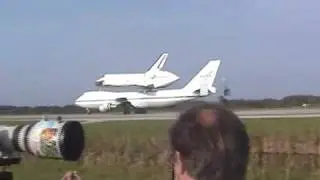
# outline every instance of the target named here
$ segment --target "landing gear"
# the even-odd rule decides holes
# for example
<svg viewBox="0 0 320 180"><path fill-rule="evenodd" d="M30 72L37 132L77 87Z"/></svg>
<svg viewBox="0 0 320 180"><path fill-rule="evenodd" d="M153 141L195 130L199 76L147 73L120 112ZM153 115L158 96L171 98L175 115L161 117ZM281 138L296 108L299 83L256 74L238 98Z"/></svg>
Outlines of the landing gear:
<svg viewBox="0 0 320 180"><path fill-rule="evenodd" d="M130 114L131 113L130 108L126 107L124 107L124 108L123 114L127 115L125 114Z"/></svg>
<svg viewBox="0 0 320 180"><path fill-rule="evenodd" d="M123 106L123 114L127 115L128 114L134 113L135 114L146 114L147 112L147 110L142 108L137 108L133 107L130 103L124 103Z"/></svg>
<svg viewBox="0 0 320 180"><path fill-rule="evenodd" d="M129 114L131 113L131 107L129 103L125 102L124 104L123 102L123 114L126 114L124 115Z"/></svg>

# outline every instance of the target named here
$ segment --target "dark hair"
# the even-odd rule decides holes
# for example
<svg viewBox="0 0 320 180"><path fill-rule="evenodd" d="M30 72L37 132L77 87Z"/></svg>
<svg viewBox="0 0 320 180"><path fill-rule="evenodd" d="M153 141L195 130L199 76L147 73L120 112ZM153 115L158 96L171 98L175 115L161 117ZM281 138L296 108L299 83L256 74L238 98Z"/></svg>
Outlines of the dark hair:
<svg viewBox="0 0 320 180"><path fill-rule="evenodd" d="M179 151L183 159L183 163L187 166L186 168L190 174L198 179L205 180L213 180L217 179L222 180L244 180L245 178L249 155L249 139L245 127L239 118L231 111L225 107L215 104L206 104L194 107L182 113L169 132L169 139L172 151Z"/></svg>

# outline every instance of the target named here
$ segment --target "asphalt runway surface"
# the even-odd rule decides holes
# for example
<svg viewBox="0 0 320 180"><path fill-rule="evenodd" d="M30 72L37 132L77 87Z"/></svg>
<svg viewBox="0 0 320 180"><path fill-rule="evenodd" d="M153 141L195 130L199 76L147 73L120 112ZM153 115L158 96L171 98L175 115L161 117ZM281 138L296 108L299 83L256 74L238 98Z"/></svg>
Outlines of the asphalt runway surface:
<svg viewBox="0 0 320 180"><path fill-rule="evenodd" d="M157 113L139 114L131 114L127 115L119 114L107 114L109 113L101 114L103 113L89 115L85 114L60 114L63 120L69 121L73 120L80 121L85 124L86 123L92 123L110 121L115 121L138 120L172 120L176 118L179 114L178 112L155 112ZM260 119L277 118L292 118L297 117L295 118L304 117L320 117L320 109L306 109L302 108L300 109L277 109L245 110L239 110L234 112L241 118L244 119L262 118ZM4 116L0 116L0 121L38 121L42 119L43 115L8 115ZM47 115L46 117L49 119L54 119L60 115Z"/></svg>

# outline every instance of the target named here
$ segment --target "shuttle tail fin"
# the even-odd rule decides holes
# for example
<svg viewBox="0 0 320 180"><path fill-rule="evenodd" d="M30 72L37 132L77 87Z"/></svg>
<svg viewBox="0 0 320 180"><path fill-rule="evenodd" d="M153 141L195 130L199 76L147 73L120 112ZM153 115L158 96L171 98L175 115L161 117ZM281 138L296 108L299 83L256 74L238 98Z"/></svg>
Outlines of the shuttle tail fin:
<svg viewBox="0 0 320 180"><path fill-rule="evenodd" d="M199 93L201 96L205 96L209 95L209 92L214 93L216 93L216 87L212 86L213 83L216 77L217 72L221 63L221 60L210 60L200 71L182 90L191 91L195 93Z"/></svg>
<svg viewBox="0 0 320 180"><path fill-rule="evenodd" d="M157 60L148 70L145 74L147 75L145 76L153 77L156 73L162 69L167 59L168 55L168 53L162 53L160 57Z"/></svg>

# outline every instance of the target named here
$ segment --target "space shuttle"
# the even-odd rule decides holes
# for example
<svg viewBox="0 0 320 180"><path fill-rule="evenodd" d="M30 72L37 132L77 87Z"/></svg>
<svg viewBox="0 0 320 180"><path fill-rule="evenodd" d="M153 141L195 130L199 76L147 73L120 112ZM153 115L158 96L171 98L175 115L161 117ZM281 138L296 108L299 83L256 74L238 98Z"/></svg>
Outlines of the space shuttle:
<svg viewBox="0 0 320 180"><path fill-rule="evenodd" d="M154 89L167 87L171 85L171 84L181 78L177 76L177 75L171 72L162 70L163 67L168 57L168 53L162 53L161 55L153 65L144 73L112 74L104 74L103 76L96 80L95 85L99 87L109 87L107 86L117 87L132 86L141 88L146 89Z"/></svg>

